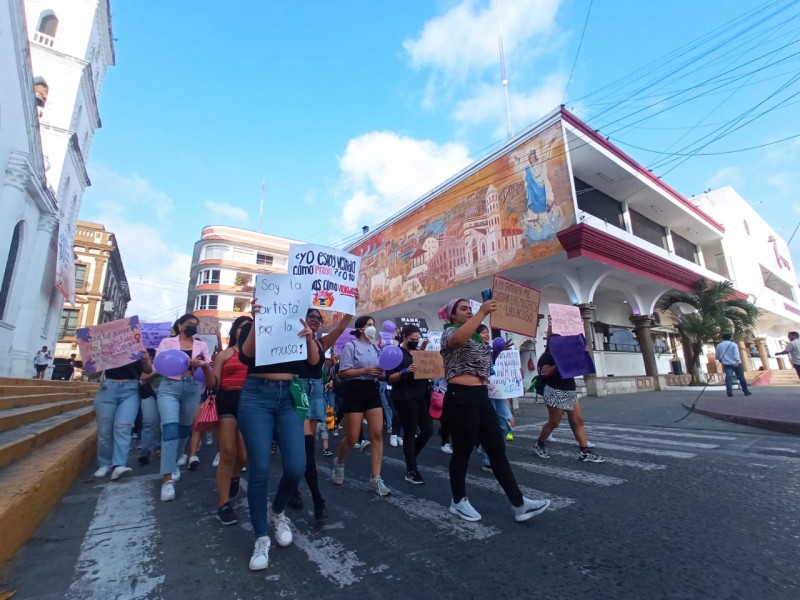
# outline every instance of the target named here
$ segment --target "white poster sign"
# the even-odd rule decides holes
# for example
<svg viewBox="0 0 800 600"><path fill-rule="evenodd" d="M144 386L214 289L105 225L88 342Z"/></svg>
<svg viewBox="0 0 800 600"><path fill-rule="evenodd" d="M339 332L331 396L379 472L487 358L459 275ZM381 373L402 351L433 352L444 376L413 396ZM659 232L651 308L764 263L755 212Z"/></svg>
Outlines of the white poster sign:
<svg viewBox="0 0 800 600"><path fill-rule="evenodd" d="M578 307L573 305L549 304L549 312L551 321L552 333L565 336L576 335L585 335L583 320Z"/></svg>
<svg viewBox="0 0 800 600"><path fill-rule="evenodd" d="M306 339L297 336L303 327L300 319L304 319L309 306L309 288L300 278L289 275L264 274L256 276L255 303L260 306L255 318L256 336L256 365L268 365L306 359L307 355Z"/></svg>
<svg viewBox="0 0 800 600"><path fill-rule="evenodd" d="M437 351L441 351L441 339L443 334L443 330L430 330L427 332L426 339L428 340L428 344L425 350Z"/></svg>
<svg viewBox="0 0 800 600"><path fill-rule="evenodd" d="M521 368L520 353L516 350L505 350L498 355L494 365L494 374L490 377L488 389L490 398L505 399L519 397L524 395L524 388Z"/></svg>
<svg viewBox="0 0 800 600"><path fill-rule="evenodd" d="M311 307L323 310L334 310L344 314L354 315L356 311L356 303L355 299L361 258L339 249L311 244L291 244L289 250L288 272L295 280L305 282L309 295L309 303Z"/></svg>

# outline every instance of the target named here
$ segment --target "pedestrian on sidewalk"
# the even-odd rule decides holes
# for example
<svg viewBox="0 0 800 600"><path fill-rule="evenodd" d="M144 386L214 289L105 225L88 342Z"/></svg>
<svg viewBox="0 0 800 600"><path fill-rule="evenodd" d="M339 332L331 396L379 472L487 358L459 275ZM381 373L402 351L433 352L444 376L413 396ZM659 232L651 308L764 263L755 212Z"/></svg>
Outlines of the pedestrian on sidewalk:
<svg viewBox="0 0 800 600"><path fill-rule="evenodd" d="M450 512L467 521L479 521L481 516L470 503L466 494L466 478L470 457L477 443L481 444L490 459L494 475L512 504L515 521L522 522L545 511L550 504L549 500L525 498L520 490L506 456L504 439L494 407L488 395L488 385L491 363L491 350L476 333L477 328L486 317L497 309L496 301L488 300L482 304L477 314L473 315L469 300L453 299L439 310L439 316L447 322L441 341L441 349L447 382L442 418L452 435L453 451L449 466L451 493Z"/></svg>
<svg viewBox="0 0 800 600"><path fill-rule="evenodd" d="M52 355L49 351L47 346L43 346L41 350L36 353L34 360L34 364L36 372L35 379L43 380L50 361L52 359Z"/></svg>
<svg viewBox="0 0 800 600"><path fill-rule="evenodd" d="M776 353L776 356L788 354L794 368L800 378L800 334L796 331L790 331L788 334L789 342L784 350Z"/></svg>
<svg viewBox="0 0 800 600"><path fill-rule="evenodd" d="M749 390L742 365L738 345L732 341L732 335L729 333L725 333L721 336L723 341L718 344L715 351L716 358L723 366L725 373L725 384L728 397L733 397L733 392L732 388L733 380L734 373L745 396L753 395Z"/></svg>

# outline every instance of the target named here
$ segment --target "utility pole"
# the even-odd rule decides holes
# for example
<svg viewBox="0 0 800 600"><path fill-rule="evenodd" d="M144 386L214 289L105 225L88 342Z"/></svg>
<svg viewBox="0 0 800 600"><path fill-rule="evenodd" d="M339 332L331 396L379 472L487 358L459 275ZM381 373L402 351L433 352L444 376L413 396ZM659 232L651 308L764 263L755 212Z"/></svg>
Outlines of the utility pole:
<svg viewBox="0 0 800 600"><path fill-rule="evenodd" d="M502 83L504 93L506 114L507 136L510 140L513 134L510 105L508 87L508 81L506 72L502 33L502 24L500 12L500 0L495 0L495 4L498 27L498 43L500 59Z"/></svg>

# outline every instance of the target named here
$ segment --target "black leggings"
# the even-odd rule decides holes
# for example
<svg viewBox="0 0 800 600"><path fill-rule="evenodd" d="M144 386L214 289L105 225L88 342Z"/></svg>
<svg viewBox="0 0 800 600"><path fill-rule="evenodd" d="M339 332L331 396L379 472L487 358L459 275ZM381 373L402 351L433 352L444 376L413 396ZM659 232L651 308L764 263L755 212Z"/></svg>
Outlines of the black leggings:
<svg viewBox="0 0 800 600"><path fill-rule="evenodd" d="M432 420L429 413L429 403L427 395L423 394L415 397L393 397L393 404L395 412L399 414L403 430L403 449L407 472L416 470L416 459L422 449L430 439L433 433ZM419 434L415 436L418 430Z"/></svg>
<svg viewBox="0 0 800 600"><path fill-rule="evenodd" d="M522 506L523 496L518 486L506 456L504 439L492 401L488 398L488 386L470 386L449 384L445 395L442 418L452 438L453 450L449 466L450 482L454 502L458 502L466 496L466 476L470 457L476 444L480 443L489 458L495 477L514 506Z"/></svg>

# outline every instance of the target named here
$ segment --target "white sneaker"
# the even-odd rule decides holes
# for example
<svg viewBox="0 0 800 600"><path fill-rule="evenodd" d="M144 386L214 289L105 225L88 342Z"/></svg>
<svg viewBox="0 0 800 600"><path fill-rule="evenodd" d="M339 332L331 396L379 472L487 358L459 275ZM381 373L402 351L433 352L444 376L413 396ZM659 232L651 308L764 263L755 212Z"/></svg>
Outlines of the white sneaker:
<svg viewBox="0 0 800 600"><path fill-rule="evenodd" d="M451 500L450 511L451 513L456 515L467 521L477 521L481 519L481 515L474 509L466 497L464 497L457 503Z"/></svg>
<svg viewBox="0 0 800 600"><path fill-rule="evenodd" d="M170 480L162 484L160 498L164 502L171 501L175 499L175 491L173 482L174 481Z"/></svg>
<svg viewBox="0 0 800 600"><path fill-rule="evenodd" d="M178 460L177 463L178 466L186 466L188 461L188 455L184 454L182 454Z"/></svg>
<svg viewBox="0 0 800 600"><path fill-rule="evenodd" d="M391 493L390 489L386 486L381 477L379 475L373 478L371 476L369 485L370 489L375 492L378 496L383 497L390 495Z"/></svg>
<svg viewBox="0 0 800 600"><path fill-rule="evenodd" d="M403 447L404 444L403 439L401 436L398 436L398 445L401 447Z"/></svg>
<svg viewBox="0 0 800 600"><path fill-rule="evenodd" d="M587 447L589 448L593 448L595 447L595 443L591 442L592 441L587 440Z"/></svg>
<svg viewBox="0 0 800 600"><path fill-rule="evenodd" d="M219 465L220 459L220 454L221 453L217 452L213 461L212 464L213 467L217 467Z"/></svg>
<svg viewBox="0 0 800 600"><path fill-rule="evenodd" d="M523 505L519 507L513 507L514 517L517 522L522 522L542 513L550 506L550 500L533 500L523 496Z"/></svg>
<svg viewBox="0 0 800 600"><path fill-rule="evenodd" d="M172 474L172 480L173 482L177 482L179 481L181 477L181 473L180 469L176 469Z"/></svg>
<svg viewBox="0 0 800 600"><path fill-rule="evenodd" d="M132 473L132 469L125 466L117 466L113 471L110 478L112 481L116 481L124 477L128 476Z"/></svg>
<svg viewBox="0 0 800 600"><path fill-rule="evenodd" d="M361 443L360 447L360 451L363 453L371 444L372 443L368 440L365 440Z"/></svg>
<svg viewBox="0 0 800 600"><path fill-rule="evenodd" d="M286 547L292 543L293 539L292 533L290 527L290 522L283 512L277 514L273 512L271 505L268 511L268 520L270 525L273 529L274 536L279 546Z"/></svg>
<svg viewBox="0 0 800 600"><path fill-rule="evenodd" d="M445 454L453 454L453 451L452 446L450 443L446 443L441 446L441 452Z"/></svg>
<svg viewBox="0 0 800 600"><path fill-rule="evenodd" d="M94 478L101 479L107 476L110 471L111 471L111 467L107 466L100 466L95 472L92 476Z"/></svg>
<svg viewBox="0 0 800 600"><path fill-rule="evenodd" d="M557 441L555 437L551 434L552 435L549 435L546 441L552 443L557 443Z"/></svg>
<svg viewBox="0 0 800 600"><path fill-rule="evenodd" d="M190 470L194 470L199 466L200 462L199 458L196 456L192 456L189 458L188 465L188 469Z"/></svg>
<svg viewBox="0 0 800 600"><path fill-rule="evenodd" d="M205 441L206 445L211 445L213 442L213 435L211 431L207 431L205 435Z"/></svg>
<svg viewBox="0 0 800 600"><path fill-rule="evenodd" d="M356 442L353 447L355 449L359 449L361 448L361 444L358 442Z"/></svg>
<svg viewBox="0 0 800 600"><path fill-rule="evenodd" d="M394 447L398 447L398 436L393 434L390 437L390 446Z"/></svg>
<svg viewBox="0 0 800 600"><path fill-rule="evenodd" d="M249 563L249 570L262 570L267 568L268 564L268 558L270 546L270 541L268 536L263 536L256 539L254 550Z"/></svg>

